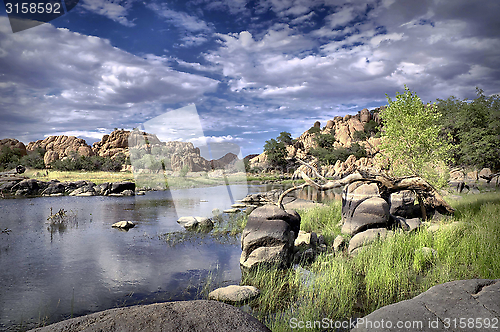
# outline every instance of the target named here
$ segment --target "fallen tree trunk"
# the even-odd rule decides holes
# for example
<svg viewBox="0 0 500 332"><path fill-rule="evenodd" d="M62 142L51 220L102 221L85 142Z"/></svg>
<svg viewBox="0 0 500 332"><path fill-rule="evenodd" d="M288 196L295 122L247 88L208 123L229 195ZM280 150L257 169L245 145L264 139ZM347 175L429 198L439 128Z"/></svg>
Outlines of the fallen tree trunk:
<svg viewBox="0 0 500 332"><path fill-rule="evenodd" d="M300 160L298 161L311 169L318 179L326 183L322 184L314 181L302 171L300 172L301 176L305 181L303 185L294 187L287 190L281 195L277 203L280 208L283 208L282 199L289 193L295 190L303 188L307 186L311 186L321 191L343 187L357 181L377 183L381 193L389 195L402 190L410 190L414 191L424 212L422 217L426 218L424 205L428 208L434 209L443 214L453 214L455 210L447 203L435 188L422 178L417 176L411 176L399 178L393 178L380 173L375 173L365 170L359 170L339 180L328 180L321 176L314 167Z"/></svg>

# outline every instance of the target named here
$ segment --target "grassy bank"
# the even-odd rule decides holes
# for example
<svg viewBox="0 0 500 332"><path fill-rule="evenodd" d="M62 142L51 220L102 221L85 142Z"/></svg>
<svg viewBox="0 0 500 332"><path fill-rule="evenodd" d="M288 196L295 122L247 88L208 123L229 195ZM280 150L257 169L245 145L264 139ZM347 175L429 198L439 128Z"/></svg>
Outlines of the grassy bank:
<svg viewBox="0 0 500 332"><path fill-rule="evenodd" d="M260 270L247 275L242 283L254 285L261 290L261 295L250 304L254 309L254 315L261 320L274 331L290 331L290 319L307 320L320 320L324 318L335 320L342 320L365 315L383 306L413 297L435 285L454 280L477 278L495 279L500 277L500 193L465 196L462 200L450 202L457 210L456 214L449 222L460 222L459 227L441 230L433 234L425 229L412 233L398 232L387 240L375 243L371 248L363 251L353 259L342 255L321 254L313 264L306 267L308 271L301 269L282 271ZM302 212L302 229L306 231L316 231L325 235L328 242L341 232L337 224L340 220L340 203L333 203L330 207ZM437 252L436 256L422 254L419 249L423 247L434 248Z"/></svg>
<svg viewBox="0 0 500 332"><path fill-rule="evenodd" d="M62 182L71 181L76 181L85 180L93 182L96 184L100 184L106 182L111 182L134 181L134 175L130 172L107 172L103 171L91 172L62 171L41 170L33 169L29 169L23 175L42 181L58 180Z"/></svg>
<svg viewBox="0 0 500 332"><path fill-rule="evenodd" d="M214 177L211 173L203 172L194 172L185 174L185 176L156 174L136 174L135 178L133 173L129 171L123 172L113 172L99 171L93 172L59 171L28 169L23 175L42 181L58 180L62 182L86 180L99 184L106 182L116 182L129 181L136 182L138 187L145 187L161 189L172 188L187 188L213 186L228 184L243 183L247 181L246 175L239 173L235 174L231 174L225 177L221 176Z"/></svg>

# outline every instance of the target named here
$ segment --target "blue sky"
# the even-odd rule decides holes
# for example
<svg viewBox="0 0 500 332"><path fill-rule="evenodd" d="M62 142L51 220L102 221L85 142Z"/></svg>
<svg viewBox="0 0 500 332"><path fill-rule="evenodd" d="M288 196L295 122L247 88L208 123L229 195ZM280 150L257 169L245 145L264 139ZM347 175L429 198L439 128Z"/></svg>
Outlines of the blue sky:
<svg viewBox="0 0 500 332"><path fill-rule="evenodd" d="M243 155L261 152L265 141L287 130L295 138L319 120L324 125L328 119L387 104L386 94L392 97L406 85L426 102L453 95L462 98L474 98L476 85L488 94L500 93L500 1L443 0L405 1L392 0L350 1L322 0L252 0L132 1L81 0L71 12L49 23L13 34L2 5L0 19L0 138L16 138L26 143L52 135L73 135L86 139L90 144L116 128L131 129L168 111L195 103L200 117L205 139L210 142L234 143L241 146ZM194 144L204 138L196 137Z"/></svg>

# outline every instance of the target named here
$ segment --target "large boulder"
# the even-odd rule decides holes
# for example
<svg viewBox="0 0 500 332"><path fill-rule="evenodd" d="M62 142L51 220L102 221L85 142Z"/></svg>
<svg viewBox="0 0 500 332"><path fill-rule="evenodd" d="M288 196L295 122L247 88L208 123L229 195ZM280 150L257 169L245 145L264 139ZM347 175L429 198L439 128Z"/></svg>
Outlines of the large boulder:
<svg viewBox="0 0 500 332"><path fill-rule="evenodd" d="M136 191L135 190L135 183L133 182L114 182L116 183L111 183L110 193L121 193L126 190Z"/></svg>
<svg viewBox="0 0 500 332"><path fill-rule="evenodd" d="M19 155L23 156L27 155L27 151L26 147L23 142L21 142L15 139L7 138L5 139L0 140L0 152L2 151L4 147L8 147L12 150L16 150L21 154Z"/></svg>
<svg viewBox="0 0 500 332"><path fill-rule="evenodd" d="M34 151L39 148L46 150L44 157L44 162L47 167L52 162L56 160L61 159L74 153L81 155L88 156L94 155L94 154L91 148L84 139L78 138L74 136L58 135L60 136L49 136L43 140L39 140L35 142L30 142L26 148L29 151Z"/></svg>
<svg viewBox="0 0 500 332"><path fill-rule="evenodd" d="M250 269L260 265L273 265L282 268L289 267L293 257L294 241L299 232L300 226L300 217L297 212L290 210L283 210L274 205L265 205L256 209L249 215L246 227L243 231L241 240L242 252L240 259L240 264L243 270Z"/></svg>
<svg viewBox="0 0 500 332"><path fill-rule="evenodd" d="M344 190L342 198L342 232L351 236L370 228L385 227L389 219L389 205L380 195L378 187L376 183L368 183L356 182L347 186Z"/></svg>
<svg viewBox="0 0 500 332"><path fill-rule="evenodd" d="M384 239L388 236L393 234L393 232L384 228L378 228L374 229L369 229L365 231L358 233L354 236L353 236L349 242L348 251L349 255L354 255L358 252L361 247L367 246L376 241L380 239Z"/></svg>
<svg viewBox="0 0 500 332"><path fill-rule="evenodd" d="M266 326L253 317L237 308L221 302L206 300L199 300L195 301L184 301L152 304L113 309L63 321L29 331L36 332L95 332L99 331L114 332L154 332L159 331L170 332L215 331L264 332L271 332Z"/></svg>
<svg viewBox="0 0 500 332"><path fill-rule="evenodd" d="M403 190L391 194L389 199L390 209L390 214L396 216L400 216L406 218L412 218L421 216L420 207L419 205L415 205L415 195L413 191L409 190Z"/></svg>
<svg viewBox="0 0 500 332"><path fill-rule="evenodd" d="M411 299L383 307L362 318L358 319L356 327L350 332L373 331L381 331L385 332L398 331L490 331L494 324L498 329L500 322L500 279L493 280L483 279L454 281L434 286L425 292Z"/></svg>

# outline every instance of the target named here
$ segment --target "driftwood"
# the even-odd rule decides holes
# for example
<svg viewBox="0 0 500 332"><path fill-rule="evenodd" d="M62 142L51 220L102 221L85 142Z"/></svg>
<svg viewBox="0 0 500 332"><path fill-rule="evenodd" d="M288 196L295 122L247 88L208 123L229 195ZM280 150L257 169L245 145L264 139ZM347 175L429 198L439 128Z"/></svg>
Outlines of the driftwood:
<svg viewBox="0 0 500 332"><path fill-rule="evenodd" d="M277 205L283 209L282 201L286 195L295 190L301 189L307 186L311 186L321 191L343 187L357 181L377 183L382 194L389 194L403 190L412 190L416 195L422 210L422 216L426 220L426 214L424 205L443 214L453 214L455 210L446 202L435 188L422 178L417 176L411 176L399 178L393 178L386 175L365 170L359 170L339 180L328 180L319 174L315 168L299 159L298 161L302 164L310 168L318 179L325 183L322 184L314 181L301 170L301 177L305 180L304 184L290 188L283 192L278 199Z"/></svg>

